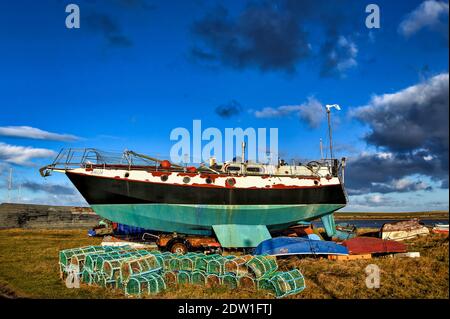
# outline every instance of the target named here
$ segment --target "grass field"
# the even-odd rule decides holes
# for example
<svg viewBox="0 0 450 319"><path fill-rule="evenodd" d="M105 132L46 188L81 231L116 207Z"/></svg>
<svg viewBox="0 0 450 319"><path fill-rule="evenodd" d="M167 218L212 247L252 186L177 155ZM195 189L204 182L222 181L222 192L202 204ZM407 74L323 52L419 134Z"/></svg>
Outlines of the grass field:
<svg viewBox="0 0 450 319"><path fill-rule="evenodd" d="M301 259L296 257L282 258L278 262L282 270L297 268L305 275L307 288L301 293L287 298L449 298L449 249L447 236L432 234L432 235L407 242L410 251L419 251L423 257L417 259L380 257L368 260L344 261L332 261L324 259L308 258ZM86 286L82 285L79 289L68 289L58 275L58 251L64 249L99 244L102 239L86 237L86 230L35 230L14 229L0 231L0 294L5 297L22 298L126 298L120 291ZM272 298L262 291L240 290L228 290L224 288L209 288L188 286L166 291L154 298ZM381 286L377 289L368 289L365 284L365 267L369 264L377 264L381 271Z"/></svg>

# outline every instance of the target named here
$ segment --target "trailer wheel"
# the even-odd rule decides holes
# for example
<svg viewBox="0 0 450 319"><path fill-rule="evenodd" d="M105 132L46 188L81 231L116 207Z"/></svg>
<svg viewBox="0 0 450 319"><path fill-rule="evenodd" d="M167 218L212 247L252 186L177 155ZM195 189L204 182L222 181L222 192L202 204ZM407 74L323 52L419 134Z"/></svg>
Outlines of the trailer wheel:
<svg viewBox="0 0 450 319"><path fill-rule="evenodd" d="M188 248L186 244L182 242L175 242L172 246L171 244L170 251L171 253L182 254L184 254L188 252Z"/></svg>

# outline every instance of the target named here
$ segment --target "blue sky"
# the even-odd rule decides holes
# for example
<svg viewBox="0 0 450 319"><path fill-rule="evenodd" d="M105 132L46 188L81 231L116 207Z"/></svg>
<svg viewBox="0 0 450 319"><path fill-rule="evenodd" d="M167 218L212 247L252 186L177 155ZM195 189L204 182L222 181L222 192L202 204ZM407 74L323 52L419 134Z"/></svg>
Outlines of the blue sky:
<svg viewBox="0 0 450 319"><path fill-rule="evenodd" d="M49 163L61 147L93 147L110 150L129 149L167 157L174 142L169 139L170 131L177 127L191 128L193 119L201 119L203 127L279 128L279 152L285 158L319 158L319 138L326 139L326 126L320 106L338 102L343 110L334 114L334 136L336 155L349 157L347 186L351 200L347 210L398 211L448 209L448 118L448 74L448 1L442 1L229 1L160 1L128 0L100 1L47 1L0 2L1 71L0 80L0 202L8 198L6 182L10 167L14 169L14 185L10 195L14 201L75 205L85 203L64 176L55 175L45 180L39 176L38 167ZM70 3L80 5L80 29L67 29L65 6ZM365 6L375 2L380 8L380 29L367 29Z"/></svg>

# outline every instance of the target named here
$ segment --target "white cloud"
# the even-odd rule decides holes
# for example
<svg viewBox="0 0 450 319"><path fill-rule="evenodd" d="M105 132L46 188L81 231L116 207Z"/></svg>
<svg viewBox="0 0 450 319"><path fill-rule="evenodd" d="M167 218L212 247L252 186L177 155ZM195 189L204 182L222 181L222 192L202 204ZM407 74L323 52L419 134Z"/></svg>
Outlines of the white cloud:
<svg viewBox="0 0 450 319"><path fill-rule="evenodd" d="M293 114L306 121L309 126L313 128L317 128L324 117L325 112L324 111L323 106L318 100L311 96L305 103L298 105L286 105L273 108L274 107L266 107L259 111L254 111L254 115L258 118L268 118L285 117Z"/></svg>
<svg viewBox="0 0 450 319"><path fill-rule="evenodd" d="M45 158L57 156L55 152L51 150L42 148L37 148L20 146L7 144L0 142L0 160L9 163L20 165L32 165L31 160L35 158Z"/></svg>
<svg viewBox="0 0 450 319"><path fill-rule="evenodd" d="M54 133L46 131L36 128L28 126L4 126L0 128L0 136L16 137L25 138L46 140L65 141L74 141L79 139L78 137L73 135L67 134L62 134Z"/></svg>
<svg viewBox="0 0 450 319"><path fill-rule="evenodd" d="M429 190L431 189L430 185L429 185L424 182L419 180L415 181L409 178L401 178L399 179L395 179L387 183L372 183L373 189L376 190L386 192L399 192L412 191Z"/></svg>
<svg viewBox="0 0 450 319"><path fill-rule="evenodd" d="M408 14L405 18L400 24L398 29L401 34L408 37L414 34L420 30L427 27L429 28L433 28L443 24L440 19L444 16L448 16L449 7L448 3L442 1L430 0L426 0L419 5L415 10ZM447 29L448 25L444 28Z"/></svg>
<svg viewBox="0 0 450 319"><path fill-rule="evenodd" d="M342 55L341 60L337 63L336 68L341 72L342 72L350 68L357 66L357 62L356 59L358 52L358 50L356 44L352 41L348 39L343 36L340 36L338 40L338 47L345 52L345 55Z"/></svg>

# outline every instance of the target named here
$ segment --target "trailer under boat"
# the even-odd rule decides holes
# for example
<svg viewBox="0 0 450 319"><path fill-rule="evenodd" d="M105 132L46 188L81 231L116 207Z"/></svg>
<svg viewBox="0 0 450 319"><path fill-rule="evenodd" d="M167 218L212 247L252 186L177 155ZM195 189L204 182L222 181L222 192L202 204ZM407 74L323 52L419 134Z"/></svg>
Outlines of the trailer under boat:
<svg viewBox="0 0 450 319"><path fill-rule="evenodd" d="M119 155L106 154L95 149L63 149L52 164L40 169L42 176L48 176L53 171L64 172L97 214L111 221L161 232L209 236L216 236L222 247L255 247L264 240L271 238L270 232L283 230L300 222L309 221L321 218L328 235L331 237L335 231L333 212L345 206L347 202L346 194L342 182L345 160L340 161L335 159L311 162L305 165L287 165L281 162L277 165L260 164L245 162L210 163L210 166L189 167L173 164L166 160L160 160L130 151L126 151Z"/></svg>

